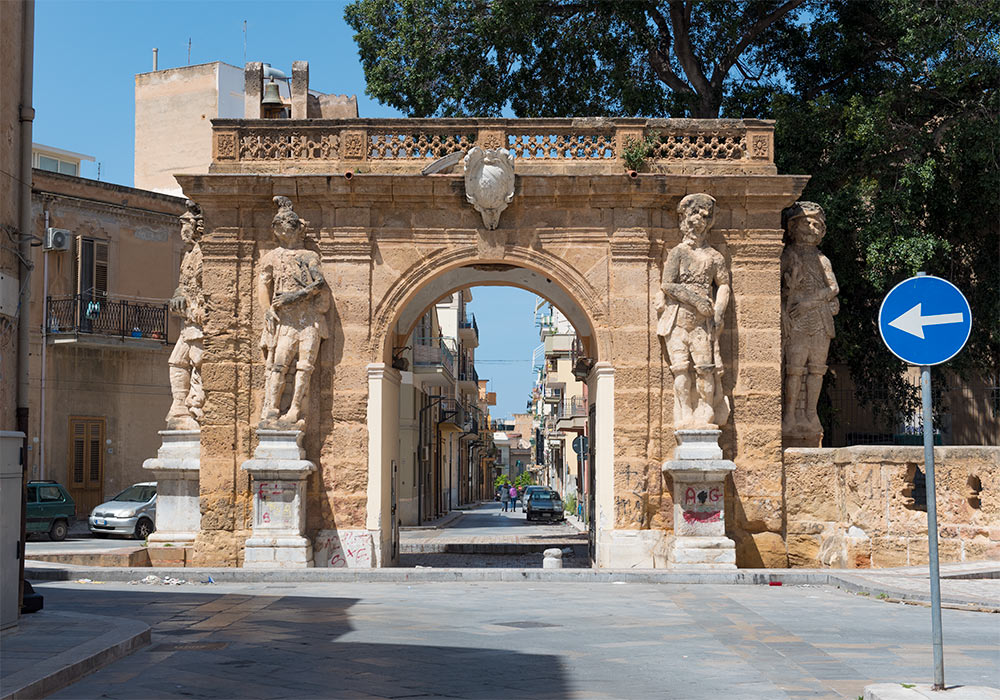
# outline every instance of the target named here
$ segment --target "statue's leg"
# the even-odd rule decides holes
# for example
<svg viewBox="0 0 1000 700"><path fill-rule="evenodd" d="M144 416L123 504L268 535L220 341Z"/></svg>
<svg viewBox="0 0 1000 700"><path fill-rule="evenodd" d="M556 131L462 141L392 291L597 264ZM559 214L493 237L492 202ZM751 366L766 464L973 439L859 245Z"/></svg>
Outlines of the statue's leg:
<svg viewBox="0 0 1000 700"><path fill-rule="evenodd" d="M798 424L803 421L803 417L798 408L798 401L800 396L803 378L807 374L804 366L790 366L785 367L785 389L783 419L783 427L784 431L790 431Z"/></svg>
<svg viewBox="0 0 1000 700"><path fill-rule="evenodd" d="M172 402L166 419L169 429L197 429L198 426L187 407L186 402L190 389L191 377L191 365L188 341L179 338L168 361Z"/></svg>
<svg viewBox="0 0 1000 700"><path fill-rule="evenodd" d="M671 372L674 378L673 384L674 400L674 423L675 429L680 429L688 426L692 418L692 392L690 372L691 368L690 357L687 342L687 330L676 326L666 340L667 353Z"/></svg>
<svg viewBox="0 0 1000 700"><path fill-rule="evenodd" d="M278 418L280 406L290 359L295 347L295 339L286 334L279 334L273 353L270 369L265 379L265 387L262 411L262 420L272 420Z"/></svg>
<svg viewBox="0 0 1000 700"><path fill-rule="evenodd" d="M191 362L190 387L185 402L191 413L199 422L203 415L205 396L200 369L204 351L201 339L190 341L189 355Z"/></svg>
<svg viewBox="0 0 1000 700"><path fill-rule="evenodd" d="M691 331L691 354L697 379L697 406L694 412L695 421L699 426L714 425L715 411L715 381L714 344L706 329L698 327Z"/></svg>
<svg viewBox="0 0 1000 700"><path fill-rule="evenodd" d="M320 339L315 329L310 328L302 331L300 336L298 357L292 398L289 410L284 418L290 422L297 422L304 413L304 405L307 398L311 378L318 355Z"/></svg>
<svg viewBox="0 0 1000 700"><path fill-rule="evenodd" d="M810 363L808 366L808 375L806 379L806 412L805 416L811 429L817 432L822 432L822 425L819 419L817 408L818 401L822 388L824 376L828 368L827 364L816 364Z"/></svg>

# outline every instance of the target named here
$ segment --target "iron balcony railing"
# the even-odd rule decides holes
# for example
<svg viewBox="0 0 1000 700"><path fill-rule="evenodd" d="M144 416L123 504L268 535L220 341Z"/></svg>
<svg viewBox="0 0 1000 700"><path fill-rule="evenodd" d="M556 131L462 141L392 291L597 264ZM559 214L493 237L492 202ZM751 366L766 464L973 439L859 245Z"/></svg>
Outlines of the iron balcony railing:
<svg viewBox="0 0 1000 700"><path fill-rule="evenodd" d="M478 339L479 334L478 330L478 326L474 314L471 314L460 320L459 325L460 329L472 329Z"/></svg>
<svg viewBox="0 0 1000 700"><path fill-rule="evenodd" d="M167 342L168 318L168 303L131 300L119 297L104 297L77 294L65 297L48 297L46 301L47 335L78 335L83 334L123 338L141 338Z"/></svg>
<svg viewBox="0 0 1000 700"><path fill-rule="evenodd" d="M456 352L455 341L451 338L439 337L441 338L415 338L413 346L413 358L415 366L424 366L443 365L454 377Z"/></svg>
<svg viewBox="0 0 1000 700"><path fill-rule="evenodd" d="M559 417L581 417L587 415L587 403L583 396L576 396L565 398L560 406Z"/></svg>

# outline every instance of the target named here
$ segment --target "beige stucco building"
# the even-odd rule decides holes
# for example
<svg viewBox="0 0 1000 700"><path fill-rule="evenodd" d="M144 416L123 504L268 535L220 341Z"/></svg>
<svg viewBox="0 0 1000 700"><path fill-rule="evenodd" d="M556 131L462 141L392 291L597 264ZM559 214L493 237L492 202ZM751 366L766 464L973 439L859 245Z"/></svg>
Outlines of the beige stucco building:
<svg viewBox="0 0 1000 700"><path fill-rule="evenodd" d="M32 205L35 236L46 244L33 248L36 275L32 275L31 394L28 477L57 480L68 488L76 501L78 517L87 516L92 508L132 483L150 479L142 469L143 460L155 453L159 443L156 433L171 402L166 372L171 343L177 336L176 320L169 317L166 306L176 287L182 249L176 217L183 211L183 199L36 169L33 173Z"/></svg>

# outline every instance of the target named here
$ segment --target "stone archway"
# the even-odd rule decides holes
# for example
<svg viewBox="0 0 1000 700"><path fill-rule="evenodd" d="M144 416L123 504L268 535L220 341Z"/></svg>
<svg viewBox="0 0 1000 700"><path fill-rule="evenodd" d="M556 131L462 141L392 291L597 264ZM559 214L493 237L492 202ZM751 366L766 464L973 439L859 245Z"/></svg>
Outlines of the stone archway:
<svg viewBox="0 0 1000 700"><path fill-rule="evenodd" d="M672 502L659 468L674 448L672 383L659 346L653 300L658 289L663 252L680 241L676 210L682 196L706 192L718 202L710 242L731 263L733 296L720 345L727 370L722 385L732 404L732 416L722 431L721 446L737 469L726 482L726 533L736 540L738 563L781 565L785 522L781 422L780 254L782 249L781 210L795 201L808 178L777 175L773 163L773 126L767 122L638 120L367 120L347 121L216 120L213 133L215 160L210 174L176 176L187 195L202 205L207 229L202 246L205 288L209 303L202 374L206 396L201 431L200 501L203 515L193 560L204 565L240 565L253 514L250 483L241 468L257 447L263 371L258 345L263 321L254 293L261 256L276 246L270 230L276 195L286 196L309 226L307 247L316 252L334 299L310 394L303 450L318 469L305 482L305 533L315 547L348 540L365 552L347 565L388 565L382 534L385 444L369 427L383 420L391 402L393 334L409 303L420 305L420 292L455 270L474 265L533 271L548 299L562 294L591 327L597 393L612 397L604 426L614 438L601 445L610 472L598 559L603 567L666 566L665 550L673 531ZM492 232L466 199L462 174L419 174L440 151L419 144L440 143L447 153L468 147L466 131L487 146L507 145L516 155L513 197ZM626 175L619 154L626 141L655 131L664 146L651 157L648 174Z"/></svg>
<svg viewBox="0 0 1000 700"><path fill-rule="evenodd" d="M390 520L396 504L390 504L394 490L390 480L396 478L396 465L400 464L398 411L400 375L389 363L394 345L402 344L423 312L436 301L466 287L491 285L518 287L553 302L573 325L587 350L593 368L587 380L589 394L596 409L594 431L596 508L595 550L598 554L598 566L611 564L601 560L609 550L601 547L602 535L614 524L613 467L614 415L613 365L604 358L610 346L606 325L601 325L606 317L606 304L584 278L563 261L536 250L511 249L502 257L503 262L481 257L477 248L469 247L433 256L413 266L377 304L373 351L382 350L379 361L368 364L368 491L366 528L372 535L374 546L381 561L391 561L395 531Z"/></svg>

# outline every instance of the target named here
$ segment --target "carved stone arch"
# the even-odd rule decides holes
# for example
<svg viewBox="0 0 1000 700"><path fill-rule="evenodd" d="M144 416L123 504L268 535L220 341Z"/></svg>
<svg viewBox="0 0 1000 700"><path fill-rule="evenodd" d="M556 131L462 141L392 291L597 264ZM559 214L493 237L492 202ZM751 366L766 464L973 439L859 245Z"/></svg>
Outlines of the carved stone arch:
<svg viewBox="0 0 1000 700"><path fill-rule="evenodd" d="M583 276L579 271L559 257L533 249L515 247L506 251L502 259L483 258L476 246L464 246L435 252L403 272L378 303L374 315L370 348L371 361L391 363L391 336L397 322L419 293L428 283L463 267L495 265L532 271L541 275L565 296L558 301L550 299L545 289L506 281L500 275L485 284L516 286L538 294L554 303L570 320L583 318L589 328L578 329L595 361L610 356L610 337L606 330L607 301ZM471 285L466 283L455 286L452 291Z"/></svg>

